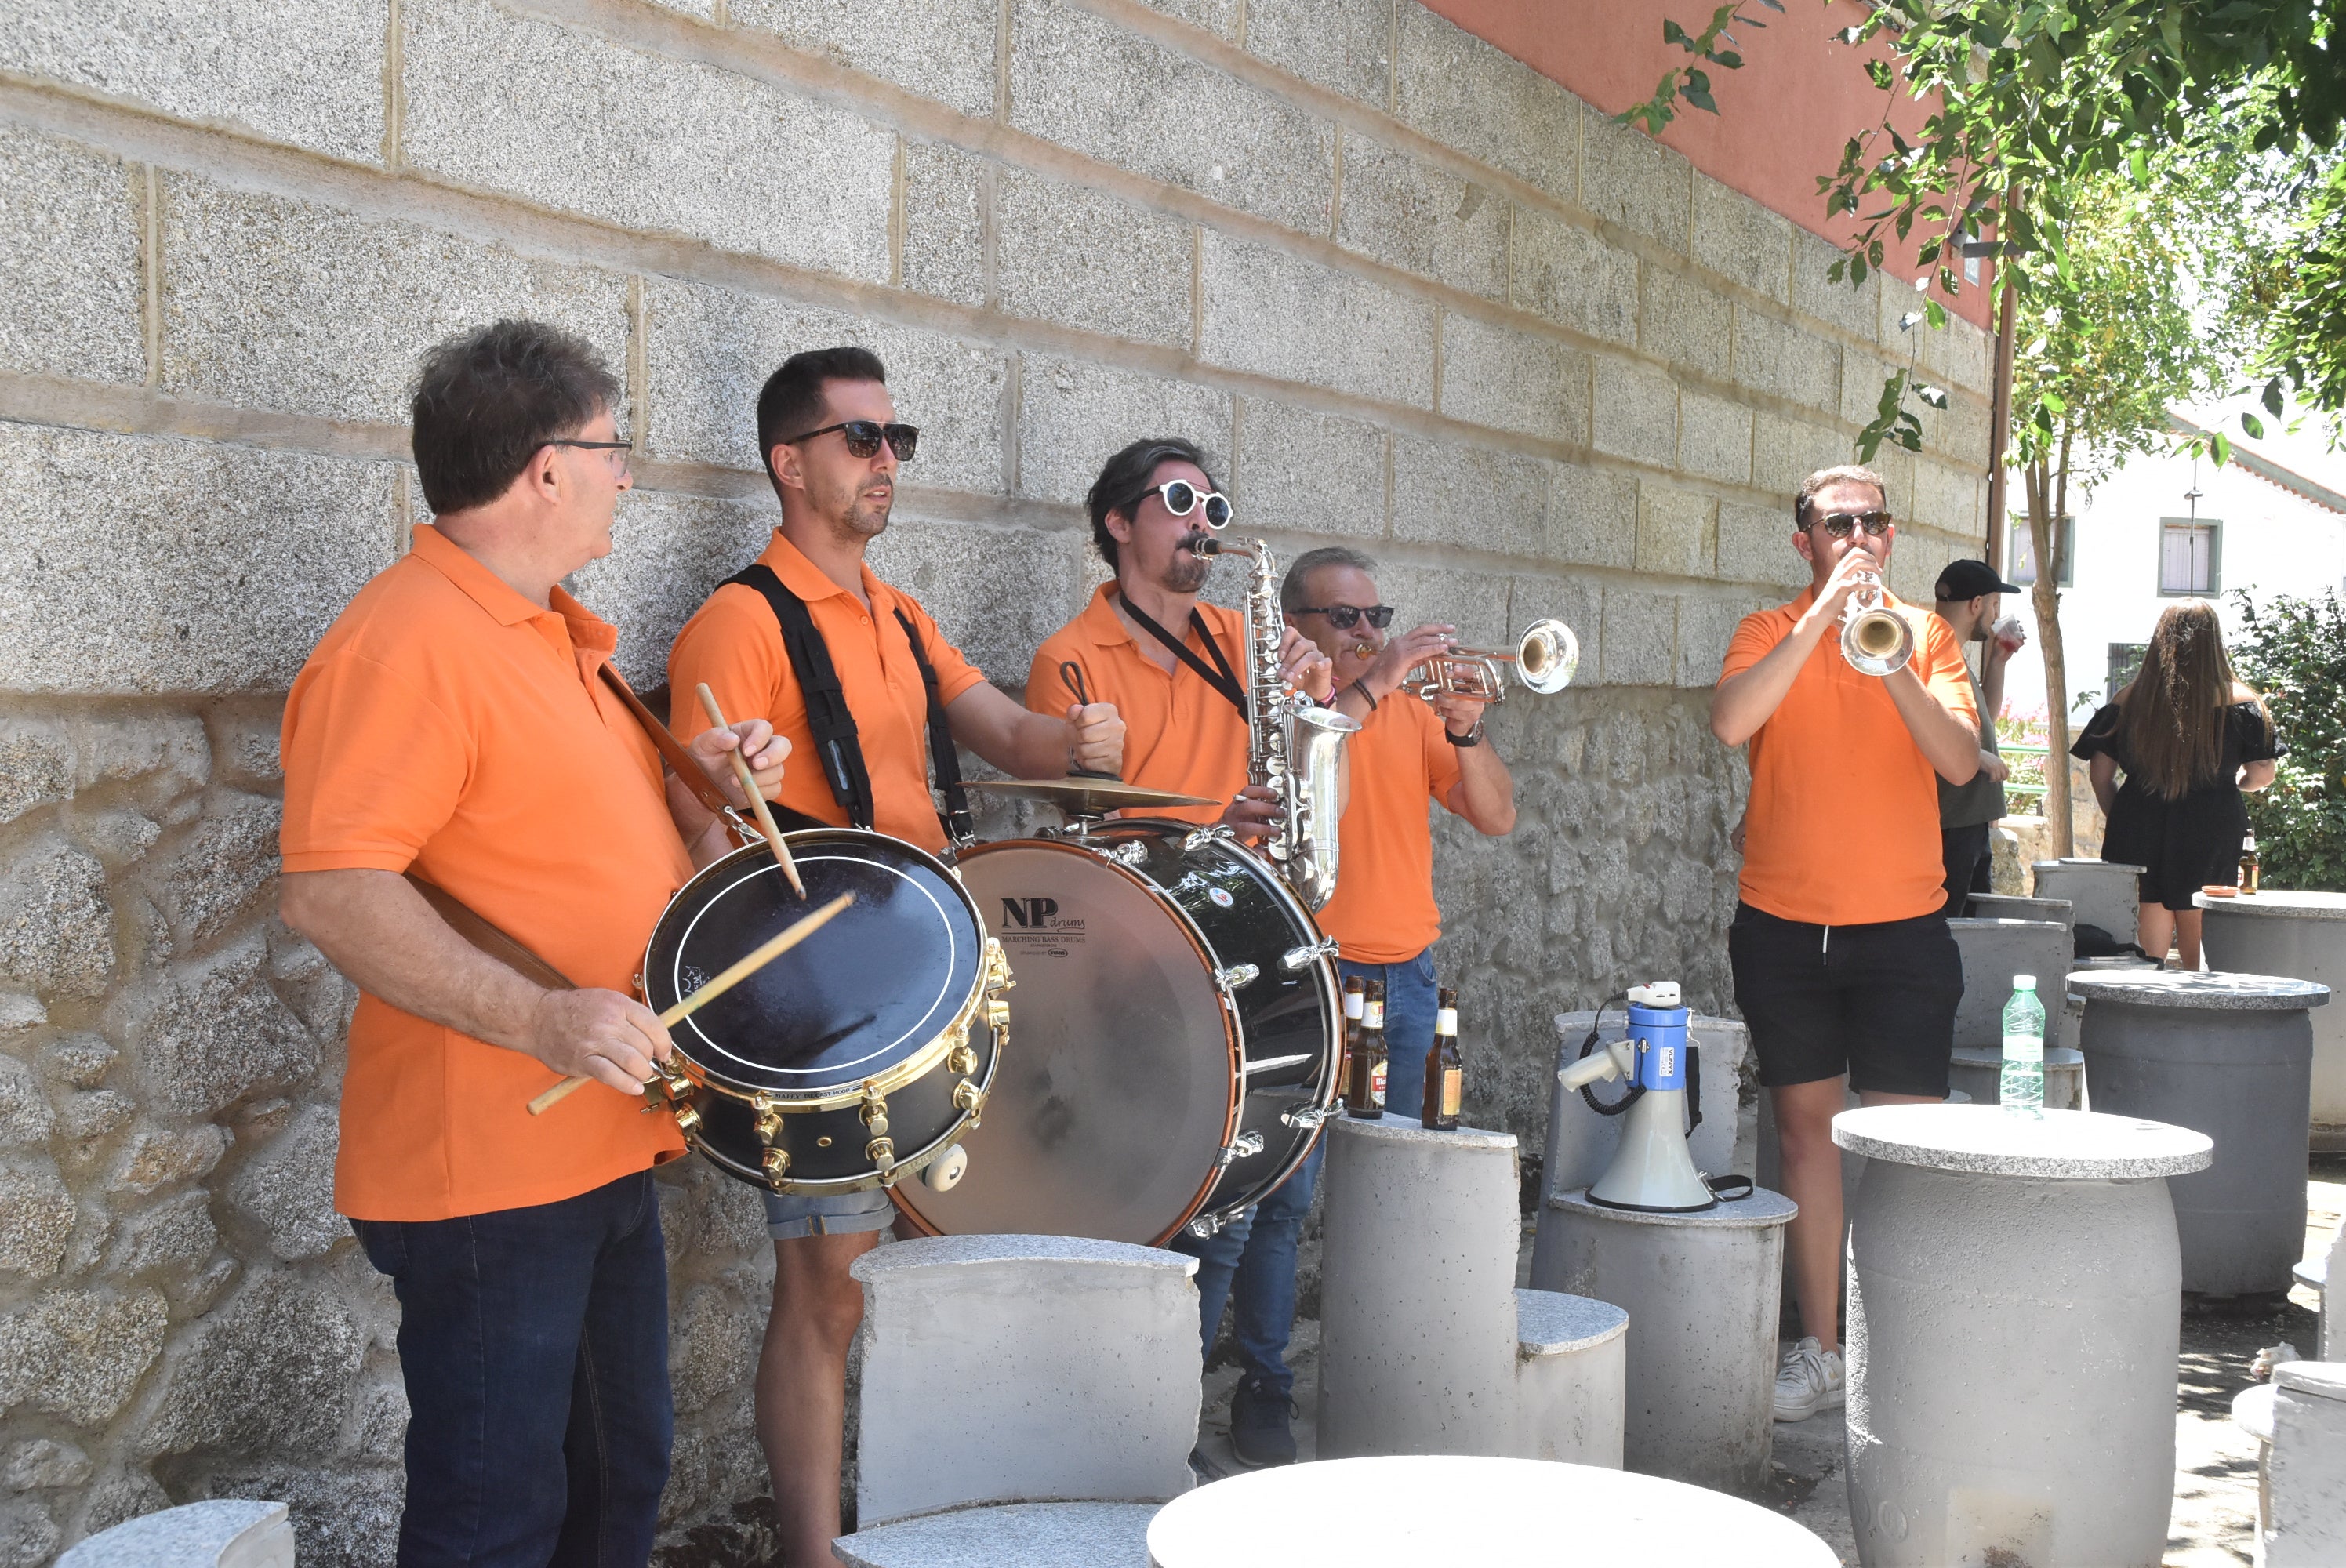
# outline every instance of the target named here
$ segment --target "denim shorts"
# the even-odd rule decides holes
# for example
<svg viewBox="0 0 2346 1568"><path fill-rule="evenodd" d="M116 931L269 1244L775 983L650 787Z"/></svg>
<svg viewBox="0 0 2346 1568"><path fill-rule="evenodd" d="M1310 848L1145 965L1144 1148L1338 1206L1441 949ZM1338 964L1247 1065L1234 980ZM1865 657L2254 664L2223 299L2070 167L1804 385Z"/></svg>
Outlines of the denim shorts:
<svg viewBox="0 0 2346 1568"><path fill-rule="evenodd" d="M762 1195L770 1236L779 1241L815 1236L857 1234L884 1230L892 1223L894 1209L883 1188L819 1196Z"/></svg>

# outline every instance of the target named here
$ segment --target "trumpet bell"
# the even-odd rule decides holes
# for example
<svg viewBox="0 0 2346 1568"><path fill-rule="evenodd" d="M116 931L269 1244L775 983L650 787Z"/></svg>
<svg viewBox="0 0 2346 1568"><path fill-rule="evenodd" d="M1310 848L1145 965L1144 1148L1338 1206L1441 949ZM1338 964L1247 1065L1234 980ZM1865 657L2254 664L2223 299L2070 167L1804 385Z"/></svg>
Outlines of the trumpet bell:
<svg viewBox="0 0 2346 1568"><path fill-rule="evenodd" d="M1888 608L1877 606L1853 614L1844 623L1841 643L1844 657L1853 669L1872 677L1884 677L1904 667L1912 659L1914 645L1912 630L1905 619Z"/></svg>
<svg viewBox="0 0 2346 1568"><path fill-rule="evenodd" d="M1533 623L1519 643L1515 661L1518 679L1527 689L1545 696L1561 690L1574 680L1580 657L1576 636L1565 623L1553 617Z"/></svg>

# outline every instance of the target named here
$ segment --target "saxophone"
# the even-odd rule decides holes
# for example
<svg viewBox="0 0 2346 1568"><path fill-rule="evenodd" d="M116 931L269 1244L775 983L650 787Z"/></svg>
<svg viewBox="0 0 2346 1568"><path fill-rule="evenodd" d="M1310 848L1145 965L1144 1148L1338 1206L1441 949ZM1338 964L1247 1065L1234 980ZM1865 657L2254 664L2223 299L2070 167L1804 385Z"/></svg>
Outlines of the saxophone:
<svg viewBox="0 0 2346 1568"><path fill-rule="evenodd" d="M1198 533L1188 543L1198 555L1240 555L1252 560L1252 575L1246 601L1250 784L1270 788L1283 810L1285 820L1263 848L1305 907L1316 912L1333 895L1339 867L1340 761L1343 742L1361 725L1335 709L1320 706L1304 694L1287 692L1280 678L1280 646L1285 619L1280 604L1277 564L1266 542L1225 540Z"/></svg>

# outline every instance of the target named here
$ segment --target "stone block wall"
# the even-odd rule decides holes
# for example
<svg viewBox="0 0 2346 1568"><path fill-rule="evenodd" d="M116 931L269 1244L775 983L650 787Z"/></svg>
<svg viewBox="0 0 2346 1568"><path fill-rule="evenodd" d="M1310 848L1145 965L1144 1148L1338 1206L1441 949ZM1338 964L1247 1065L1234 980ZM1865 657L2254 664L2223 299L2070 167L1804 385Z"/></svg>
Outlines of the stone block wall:
<svg viewBox="0 0 2346 1568"><path fill-rule="evenodd" d="M82 1534L167 1502L236 1492L291 1498L309 1563L388 1562L402 1420L389 1295L331 1212L329 1182L348 986L272 916L277 717L283 691L320 631L424 513L405 457L404 385L428 343L503 313L543 316L587 336L623 371L638 484L580 593L620 626L629 677L657 685L669 637L710 585L754 553L774 514L750 447L750 397L788 351L852 339L887 359L899 409L927 433L876 556L1005 687L1098 580L1078 503L1101 457L1133 436L1178 431L1208 444L1246 520L1286 555L1338 537L1380 555L1389 600L1490 646L1555 613L1583 639L1581 684L1501 709L1493 730L1521 779L1522 827L1502 842L1440 828L1444 969L1464 986L1474 1116L1537 1137L1551 1015L1668 972L1718 1011L1743 764L1706 732L1704 697L1736 618L1800 583L1784 503L1801 473L1845 458L1887 368L1914 360L1955 390L1923 453L1885 458L1903 529L1892 584L1912 597L1981 535L1988 351L1977 331L1903 331L1907 290L1828 286L1829 247L1409 0L311 0L24 2L0 36L0 1568L32 1568ZM746 1393L770 1268L750 1193L688 1162L668 1176L680 1422L669 1539L729 1516L762 1487Z"/></svg>

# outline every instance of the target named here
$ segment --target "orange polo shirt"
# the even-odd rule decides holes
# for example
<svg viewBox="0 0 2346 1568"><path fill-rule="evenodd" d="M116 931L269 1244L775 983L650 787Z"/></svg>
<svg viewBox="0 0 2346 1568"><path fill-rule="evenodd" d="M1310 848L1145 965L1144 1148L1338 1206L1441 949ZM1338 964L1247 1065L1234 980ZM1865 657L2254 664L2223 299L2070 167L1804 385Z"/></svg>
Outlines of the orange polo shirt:
<svg viewBox="0 0 2346 1568"><path fill-rule="evenodd" d="M556 587L550 610L531 603L429 524L415 527L411 553L374 577L336 619L295 680L282 718L284 871L415 870L582 985L629 991L657 918L693 868L666 806L659 759L648 737L596 673L616 648L616 630ZM525 1103L556 1081L534 1057L480 1042L362 993L349 1034L336 1171L336 1208L356 1218L419 1222L543 1204L576 1196L683 1152L671 1118L643 1113L645 1101L592 1083L542 1118L527 1115Z"/></svg>
<svg viewBox="0 0 2346 1568"><path fill-rule="evenodd" d="M1842 657L1838 632L1828 630L1801 668L1783 701L1749 741L1751 779L1740 892L1743 901L1780 918L1821 925L1874 923L1924 916L1943 907L1944 873L1937 805L1937 775L1904 725L1882 679L1856 672ZM1913 667L1931 693L1951 710L1977 723L1971 684L1951 628L1933 612L1883 596L1916 633ZM1721 682L1749 668L1787 636L1815 597L1811 589L1784 606L1752 613L1739 624L1725 659Z"/></svg>
<svg viewBox="0 0 2346 1568"><path fill-rule="evenodd" d="M822 637L854 721L871 784L875 830L934 852L946 844L930 786L926 692L909 642L893 612L901 608L911 621L937 677L941 700L948 704L985 678L942 634L913 598L883 584L865 565L861 584L872 608L826 575L778 530L759 558L805 604ZM668 657L672 728L692 734L709 727L695 687L706 681L729 721L764 717L791 746L778 803L819 821L847 826L848 811L836 801L814 748L805 704L770 605L756 589L721 585L680 631Z"/></svg>
<svg viewBox="0 0 2346 1568"><path fill-rule="evenodd" d="M1040 645L1025 689L1027 706L1035 711L1062 717L1075 697L1060 667L1069 661L1081 667L1091 701L1114 705L1127 727L1121 776L1129 784L1212 799L1212 807L1152 808L1133 814L1206 823L1216 820L1248 779L1249 734L1245 719L1229 699L1183 662L1168 672L1143 652L1109 602L1112 584L1103 584L1083 613ZM1198 609L1242 687L1248 684L1244 616L1232 610L1200 603ZM1184 642L1211 668L1215 663L1192 628L1184 628Z"/></svg>
<svg viewBox="0 0 2346 1568"><path fill-rule="evenodd" d="M1433 896L1429 799L1444 805L1462 778L1456 749L1443 737L1443 723L1428 703L1398 692L1380 703L1359 731L1348 739L1350 794L1339 828L1339 872L1335 892L1316 916L1323 931L1338 939L1341 958L1365 963L1394 963L1416 957L1440 936L1440 913Z"/></svg>

